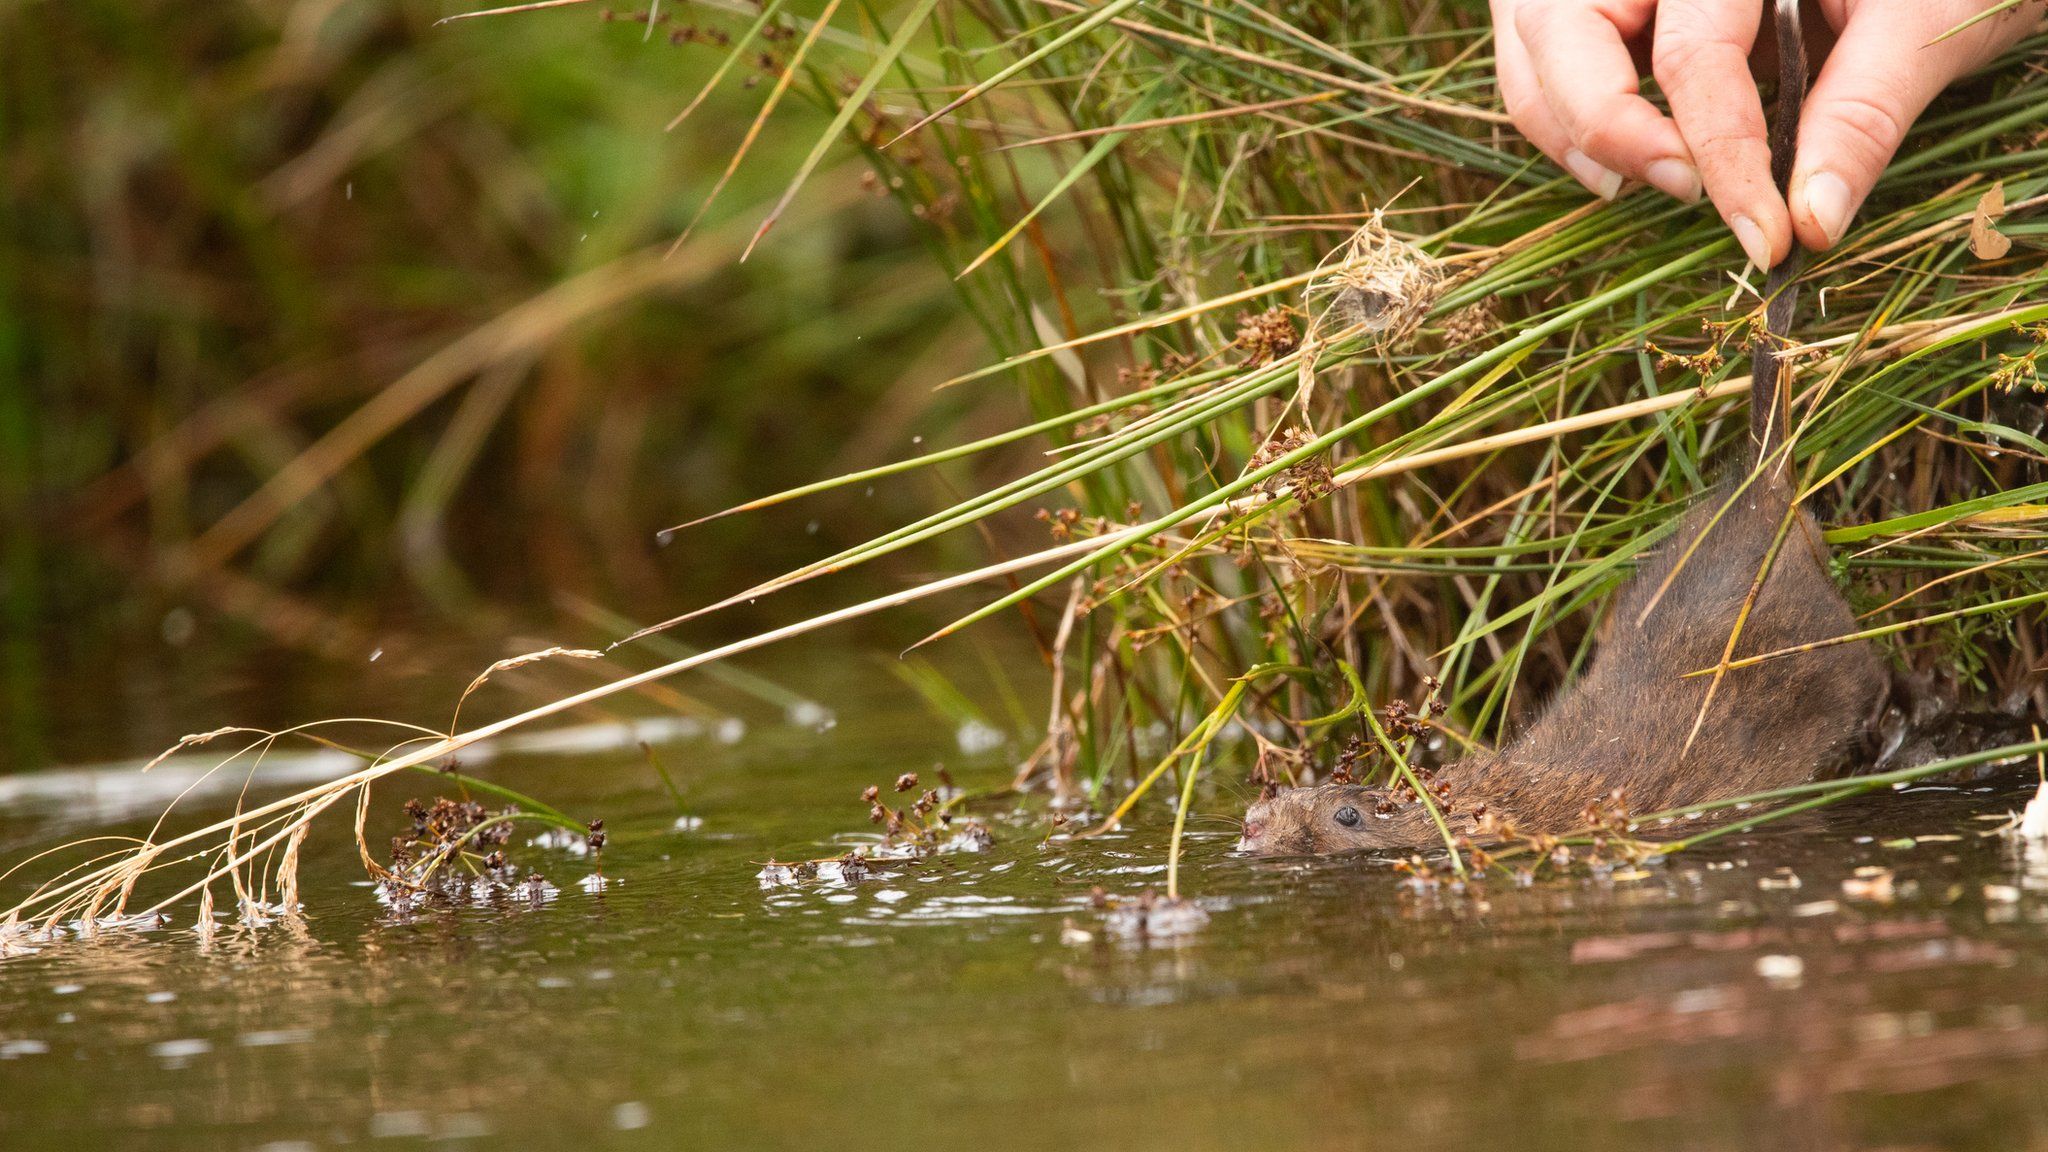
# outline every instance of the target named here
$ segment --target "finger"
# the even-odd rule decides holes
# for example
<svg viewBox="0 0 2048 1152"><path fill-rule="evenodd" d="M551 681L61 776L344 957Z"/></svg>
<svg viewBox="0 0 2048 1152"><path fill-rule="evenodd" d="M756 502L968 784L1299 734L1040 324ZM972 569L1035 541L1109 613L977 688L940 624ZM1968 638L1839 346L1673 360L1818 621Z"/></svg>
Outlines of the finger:
<svg viewBox="0 0 2048 1152"><path fill-rule="evenodd" d="M1639 73L1625 42L1643 33L1654 7L1639 0L1612 0L1598 5L1576 0L1522 0L1514 22L1546 102L1572 143L1564 158L1567 167L1597 193L1611 200L1625 177L1641 180L1685 201L1697 200L1701 190L1699 175L1676 125L1640 95Z"/></svg>
<svg viewBox="0 0 2048 1152"><path fill-rule="evenodd" d="M1492 7L1495 22L1497 79L1506 111L1517 128L1543 153L1562 167L1571 145L1570 138L1556 119L1542 93L1522 42L1514 27L1515 0L1493 0Z"/></svg>
<svg viewBox="0 0 2048 1152"><path fill-rule="evenodd" d="M1866 3L1850 18L1814 85L1804 109L1789 200L1793 226L1800 241L1815 250L1830 248L1844 236L1856 213L1895 154L1910 127L1941 90L1984 57L1986 45L1978 38L1965 35L1935 45L1927 42L1960 20L1952 3L1899 8Z"/></svg>
<svg viewBox="0 0 2048 1152"><path fill-rule="evenodd" d="M1767 268L1789 252L1793 241L1789 213L1770 175L1769 148L1761 102L1746 62L1761 15L1761 0L1664 0L1658 11L1653 46L1653 72L1669 100L1678 129L1699 168L1705 191L1755 267Z"/></svg>

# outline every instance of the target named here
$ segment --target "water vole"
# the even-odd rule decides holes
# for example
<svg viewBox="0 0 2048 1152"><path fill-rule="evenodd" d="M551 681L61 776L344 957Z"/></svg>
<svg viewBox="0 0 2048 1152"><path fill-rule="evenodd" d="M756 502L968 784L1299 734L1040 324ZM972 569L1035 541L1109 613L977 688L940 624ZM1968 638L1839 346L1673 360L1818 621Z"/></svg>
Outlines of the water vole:
<svg viewBox="0 0 2048 1152"><path fill-rule="evenodd" d="M1580 824L1584 807L1618 790L1637 813L1682 808L1810 780L1857 755L1889 685L1883 659L1868 641L1833 645L1728 671L1708 704L1710 677L1684 675L1719 665L1748 595L1789 514L1791 521L1741 630L1735 658L1836 638L1856 630L1853 615L1829 576L1818 527L1804 510L1793 512L1784 480L1760 476L1731 500L1725 487L1688 513L1670 542L1621 589L1591 667L1527 731L1498 751L1461 760L1441 770L1442 806L1453 833L1481 838L1481 817L1488 812L1524 831L1562 831ZM1328 785L1285 791L1250 807L1239 849L1256 854L1302 854L1430 846L1442 839L1423 803L1381 789Z"/></svg>

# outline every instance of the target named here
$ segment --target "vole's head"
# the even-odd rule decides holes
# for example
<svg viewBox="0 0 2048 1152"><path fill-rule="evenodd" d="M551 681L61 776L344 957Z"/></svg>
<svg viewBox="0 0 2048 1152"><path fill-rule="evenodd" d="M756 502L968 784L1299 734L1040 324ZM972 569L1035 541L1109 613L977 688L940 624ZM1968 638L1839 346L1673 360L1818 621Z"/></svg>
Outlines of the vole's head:
<svg viewBox="0 0 2048 1152"><path fill-rule="evenodd" d="M1397 803L1387 790L1335 784L1309 788L1285 789L1255 803L1247 810L1237 850L1254 855L1315 855L1381 849L1422 847L1440 840L1424 806L1415 802Z"/></svg>

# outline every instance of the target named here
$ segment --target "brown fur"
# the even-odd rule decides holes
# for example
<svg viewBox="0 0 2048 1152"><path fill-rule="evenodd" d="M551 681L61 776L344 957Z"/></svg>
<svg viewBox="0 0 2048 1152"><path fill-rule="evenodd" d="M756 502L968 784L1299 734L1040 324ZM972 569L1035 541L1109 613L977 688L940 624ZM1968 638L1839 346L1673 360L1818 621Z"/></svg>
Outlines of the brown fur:
<svg viewBox="0 0 2048 1152"><path fill-rule="evenodd" d="M1462 760L1442 770L1451 831L1479 837L1479 812L1491 812L1524 832L1560 832L1581 825L1586 805L1619 791L1631 812L1683 808L1806 781L1843 765L1859 751L1889 683L1881 656L1868 641L1836 645L1727 672L1693 735L1713 677L1683 674L1716 666L1790 508L1784 482L1759 477L1729 503L1732 486L1721 489L1688 514L1670 543L1621 589L1591 668L1530 729L1498 752ZM1251 806L1239 849L1256 854L1312 854L1365 849L1412 849L1442 842L1440 832L1422 804L1354 785L1291 789ZM1735 648L1737 658L1839 636L1856 630L1852 614L1830 578L1819 528L1802 509L1793 518ZM1703 532L1705 540L1681 566L1679 559ZM1346 808L1358 815L1355 825L1338 821Z"/></svg>

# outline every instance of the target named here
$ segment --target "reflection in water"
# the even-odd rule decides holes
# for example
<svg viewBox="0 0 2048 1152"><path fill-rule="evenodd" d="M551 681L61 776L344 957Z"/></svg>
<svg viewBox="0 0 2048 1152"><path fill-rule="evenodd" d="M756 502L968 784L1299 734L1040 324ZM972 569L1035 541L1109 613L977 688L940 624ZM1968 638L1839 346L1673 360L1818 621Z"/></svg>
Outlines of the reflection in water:
<svg viewBox="0 0 2048 1152"><path fill-rule="evenodd" d="M188 924L88 944L64 941L0 965L0 1113L9 1148L137 1145L215 1149L477 1141L524 1147L824 1147L851 1144L1034 1147L2016 1148L2048 1135L2037 1086L2048 1065L2048 864L1982 832L2023 794L2024 781L1895 795L1616 875L1454 889L1413 883L1374 860L1252 861L1230 857L1228 829L1197 831L1183 878L1211 918L1197 934L1146 944L1114 934L1092 890L1128 896L1158 883L1166 830L1154 823L1099 841L1052 841L1032 816L986 810L994 847L874 867L864 880L761 885L765 861L834 857L866 829L855 798L870 779L944 760L963 784L1000 782L1004 763L963 753L950 734L872 717L828 734L763 726L745 742L688 747L688 823L634 755L504 759L500 777L607 820L606 887L582 887L591 861L529 844L518 863L545 871L562 891L548 906L393 914L373 900L343 829L307 845L308 920L198 939ZM53 827L35 819L0 825L0 842L48 841ZM386 822L399 822L397 793L378 796Z"/></svg>
<svg viewBox="0 0 2048 1152"><path fill-rule="evenodd" d="M267 747L257 733L222 740L219 748L70 768L0 776L0 812L58 815L67 825L100 824L154 815L171 803L229 799L259 776L264 787L290 790L331 780L361 767L362 759L334 748ZM744 723L730 717L710 725L687 715L626 721L588 722L529 732L516 731L464 748L461 761L472 770L503 756L589 756L712 738L723 744L737 743L744 735Z"/></svg>

